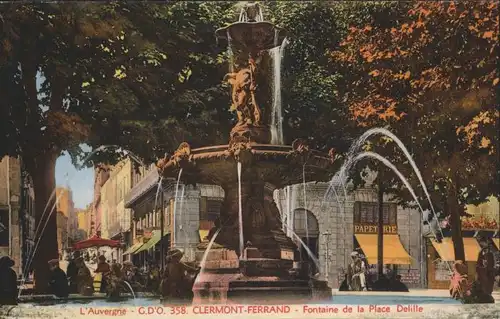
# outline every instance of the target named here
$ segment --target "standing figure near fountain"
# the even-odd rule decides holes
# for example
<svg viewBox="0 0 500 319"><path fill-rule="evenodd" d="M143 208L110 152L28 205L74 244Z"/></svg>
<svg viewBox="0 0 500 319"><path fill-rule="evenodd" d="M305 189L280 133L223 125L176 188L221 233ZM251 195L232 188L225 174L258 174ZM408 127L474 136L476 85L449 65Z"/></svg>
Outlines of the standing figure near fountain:
<svg viewBox="0 0 500 319"><path fill-rule="evenodd" d="M78 257L75 261L78 271L76 278L77 288L79 294L86 296L92 296L94 292L93 283L93 279L91 275L90 271L87 266L86 266L82 257Z"/></svg>
<svg viewBox="0 0 500 319"><path fill-rule="evenodd" d="M185 301L186 298L185 293L186 289L185 285L186 283L186 270L184 265L179 261L183 258L183 253L177 249L173 249L167 253L167 264L163 276L161 287L162 298L169 303L177 303Z"/></svg>
<svg viewBox="0 0 500 319"><path fill-rule="evenodd" d="M482 236L478 239L481 250L479 254L476 265L476 280L479 287L481 291L481 298L482 302L488 302L493 300L492 296L493 288L495 281L495 264L494 256L493 252L490 247L488 238Z"/></svg>
<svg viewBox="0 0 500 319"><path fill-rule="evenodd" d="M62 298L67 298L69 294L69 289L67 277L63 270L59 266L59 259L53 259L48 262L51 273L51 278L49 283L51 292L57 297Z"/></svg>
<svg viewBox="0 0 500 319"><path fill-rule="evenodd" d="M13 267L15 263L10 257L6 256L2 256L0 259L0 305L17 305L18 288L17 287L17 277L15 271L10 267Z"/></svg>
<svg viewBox="0 0 500 319"><path fill-rule="evenodd" d="M449 289L451 297L455 299L460 300L465 303L469 303L470 297L471 297L470 284L468 279L467 270L467 265L465 265L463 261L459 260L454 263L453 268L453 274L451 280L450 287Z"/></svg>
<svg viewBox="0 0 500 319"><path fill-rule="evenodd" d="M67 266L67 278L69 282L69 293L71 294L75 294L78 292L77 283L78 268L76 264L76 259L77 259L82 256L81 255L80 251L75 251Z"/></svg>
<svg viewBox="0 0 500 319"><path fill-rule="evenodd" d="M365 273L366 268L364 263L357 252L351 252L352 263L348 267L348 273L347 277L348 283L350 290L355 291L361 291L361 290L365 291L367 290L366 286Z"/></svg>
<svg viewBox="0 0 500 319"><path fill-rule="evenodd" d="M117 301L120 297L120 293L123 286L123 278L122 267L119 263L115 263L111 265L111 267L110 272L108 277L107 278L108 282L107 287L107 296L108 300L113 301Z"/></svg>

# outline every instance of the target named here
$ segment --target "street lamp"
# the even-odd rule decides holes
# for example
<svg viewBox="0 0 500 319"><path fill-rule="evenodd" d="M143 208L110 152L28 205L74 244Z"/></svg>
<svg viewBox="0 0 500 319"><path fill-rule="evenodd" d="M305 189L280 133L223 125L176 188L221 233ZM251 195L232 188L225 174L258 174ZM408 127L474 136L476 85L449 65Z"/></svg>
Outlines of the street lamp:
<svg viewBox="0 0 500 319"><path fill-rule="evenodd" d="M323 231L322 235L325 236L326 247L325 264L325 277L326 281L328 281L329 273L329 266L328 262L329 256L329 245L328 247L329 241L329 236L332 234L328 231L324 232Z"/></svg>

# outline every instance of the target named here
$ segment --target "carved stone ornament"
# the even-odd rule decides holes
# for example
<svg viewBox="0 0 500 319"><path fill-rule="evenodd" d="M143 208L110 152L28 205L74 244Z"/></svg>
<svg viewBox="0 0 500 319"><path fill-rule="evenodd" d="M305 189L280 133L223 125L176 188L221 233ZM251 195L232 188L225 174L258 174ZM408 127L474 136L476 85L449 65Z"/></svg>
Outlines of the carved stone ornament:
<svg viewBox="0 0 500 319"><path fill-rule="evenodd" d="M174 153L171 159L174 163L174 165L182 167L185 163L189 162L191 158L191 149L190 145L186 142L184 142L180 144L178 148Z"/></svg>
<svg viewBox="0 0 500 319"><path fill-rule="evenodd" d="M169 160L169 158L167 154L165 154L165 156L156 163L156 166L159 172L163 172L164 169Z"/></svg>
<svg viewBox="0 0 500 319"><path fill-rule="evenodd" d="M230 156L234 157L236 161L244 163L248 163L250 159L251 153L251 144L250 140L246 137L240 136L235 136L231 139L228 150Z"/></svg>
<svg viewBox="0 0 500 319"><path fill-rule="evenodd" d="M333 163L335 160L337 156L336 154L336 150L335 148L331 148L328 153L328 157L329 157L331 163Z"/></svg>
<svg viewBox="0 0 500 319"><path fill-rule="evenodd" d="M226 74L224 78L232 87L232 94L231 92L232 101L231 110L237 112L238 120L237 126L245 125L253 125L257 126L260 125L261 119L261 110L257 103L255 95L256 85L255 79L256 63L251 57L248 63L248 67L242 69L237 72Z"/></svg>

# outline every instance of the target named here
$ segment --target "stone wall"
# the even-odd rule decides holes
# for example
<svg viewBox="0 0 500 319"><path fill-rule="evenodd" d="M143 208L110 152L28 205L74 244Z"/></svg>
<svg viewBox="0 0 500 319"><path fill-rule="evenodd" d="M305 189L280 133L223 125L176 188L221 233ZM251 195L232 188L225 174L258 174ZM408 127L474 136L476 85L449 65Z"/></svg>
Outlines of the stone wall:
<svg viewBox="0 0 500 319"><path fill-rule="evenodd" d="M13 268L17 273L21 272L22 261L21 250L19 215L21 192L21 169L19 159L4 157L0 162L0 209L8 211L10 215L9 220L10 223L9 228L10 235L9 242L9 247L0 247L0 255L9 255L14 260L15 264Z"/></svg>
<svg viewBox="0 0 500 319"><path fill-rule="evenodd" d="M199 242L199 237L198 232L199 228L200 194L200 190L199 188L187 185L180 185L179 187L176 210L182 213L177 213L175 217L174 243L174 247L184 250L186 260L194 260L196 247ZM184 193L184 196L181 201L182 193ZM182 192L183 187L184 191Z"/></svg>
<svg viewBox="0 0 500 319"><path fill-rule="evenodd" d="M306 197L304 202L304 188L302 184L290 186L290 194L287 201L286 190L278 190L275 199L284 219L291 220L289 214L298 209L308 209L318 221L319 229L318 257L320 265L320 272L323 278L327 278L331 287L338 288L339 284L339 277L343 270L347 270L347 266L350 261L350 254L353 249L353 230L354 202L359 201L377 202L377 198L375 190L371 188L360 189L355 192L348 192L345 199L344 192L337 189L338 198L333 191L330 197L325 198L325 194L328 188L328 183L312 183L305 184L306 192ZM398 272L404 277L418 279L409 287L423 287L425 270L425 264L422 260L421 214L417 211L398 207L397 214L398 229L402 244L413 259L412 266L398 266ZM384 196L384 202L390 202L390 195ZM287 228L294 227L289 222ZM287 227L284 227L285 233Z"/></svg>

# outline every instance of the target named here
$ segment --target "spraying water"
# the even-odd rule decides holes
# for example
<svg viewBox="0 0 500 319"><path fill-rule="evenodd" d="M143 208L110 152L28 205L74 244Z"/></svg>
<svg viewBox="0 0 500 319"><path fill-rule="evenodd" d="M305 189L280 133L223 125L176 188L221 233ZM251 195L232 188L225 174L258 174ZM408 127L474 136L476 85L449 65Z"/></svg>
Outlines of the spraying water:
<svg viewBox="0 0 500 319"><path fill-rule="evenodd" d="M175 193L175 197L173 211L173 222L172 233L173 231L172 237L174 240L174 244L176 241L176 229L177 209L178 193L180 180L182 175L182 169L183 171L182 167L179 171L177 180L176 184Z"/></svg>
<svg viewBox="0 0 500 319"><path fill-rule="evenodd" d="M184 209L183 211L184 203L185 189L185 185L182 185L182 188L180 202L180 206L179 225L179 229L182 230L182 231L184 235L184 253L188 252L187 251L188 242L188 234L186 230L183 226L183 217Z"/></svg>
<svg viewBox="0 0 500 319"><path fill-rule="evenodd" d="M232 73L234 72L234 54L232 48L232 38L228 29L226 34L227 36L228 44L227 51L229 68L229 72Z"/></svg>
<svg viewBox="0 0 500 319"><path fill-rule="evenodd" d="M427 188L420 171L408 150L400 139L388 130L384 128L373 128L364 133L360 138L358 143L356 144L359 150L360 145L364 144L367 138L373 135L379 134L384 135L388 137L394 141L404 154L416 174L419 181L428 201L430 207L436 220L438 219L436 212L434 208ZM444 236L440 227L441 236L445 237Z"/></svg>
<svg viewBox="0 0 500 319"><path fill-rule="evenodd" d="M135 300L136 298L135 294L129 282L124 280L123 281L123 282L128 288L131 292L132 295Z"/></svg>
<svg viewBox="0 0 500 319"><path fill-rule="evenodd" d="M242 196L241 181L241 177L242 167L241 162L237 162L238 183L238 204L239 232L239 241L240 255L240 259L244 258L243 257L244 245L243 226L242 205Z"/></svg>
<svg viewBox="0 0 500 319"><path fill-rule="evenodd" d="M157 190L155 198L155 210L156 210L158 206L157 205L159 195L160 191L160 190L162 187L163 176L162 175L159 179L158 183Z"/></svg>
<svg viewBox="0 0 500 319"><path fill-rule="evenodd" d="M287 229L290 233L292 236L290 237L295 237L300 243L301 245L305 250L311 259L314 263L317 268L317 269L321 269L319 261L311 250L301 238L296 234L294 230L288 227L288 225L286 225Z"/></svg>
<svg viewBox="0 0 500 319"><path fill-rule="evenodd" d="M437 214L434 208L426 186L420 171L408 150L400 139L388 130L384 128L372 128L360 136L351 146L347 155L346 160L340 169L332 179L325 195L325 197L329 197L335 180L340 180L343 187L345 197L347 198L347 191L345 185L346 173L351 169L355 162L354 159L355 154L358 153L368 138L373 135L383 135L388 137L397 144L406 157L417 176L420 184L423 189L435 219L438 220ZM440 236L445 237L440 227Z"/></svg>
<svg viewBox="0 0 500 319"><path fill-rule="evenodd" d="M309 238L308 219L307 207L306 188L305 169L305 164L303 165L302 176L303 180L302 184L303 188L303 196L304 208L305 228L306 238L308 248L309 246Z"/></svg>
<svg viewBox="0 0 500 319"><path fill-rule="evenodd" d="M364 152L354 157L353 164L360 160L367 157L376 159L383 163L387 167L391 169L400 179L408 190L417 204L423 216L424 212L422 207L419 202L418 198L415 193L411 185L399 170L388 160L384 157L379 154L372 152ZM437 238L435 233L431 227L432 234ZM450 265L447 263L450 272L452 272Z"/></svg>
<svg viewBox="0 0 500 319"><path fill-rule="evenodd" d="M195 282L196 283L198 282L205 269L206 260L208 256L208 254L211 248L215 241L215 240L221 229L222 228L218 228L210 240L204 253L202 259L200 263L200 272L198 276L196 277Z"/></svg>
<svg viewBox="0 0 500 319"><path fill-rule="evenodd" d="M280 46L278 43L278 30L275 30L275 35L274 39L276 47L270 50L270 55L273 62L273 94L271 118L271 144L284 145L283 129L282 120L283 120L282 113L281 83L281 68L284 51L286 44L286 40L285 38Z"/></svg>

